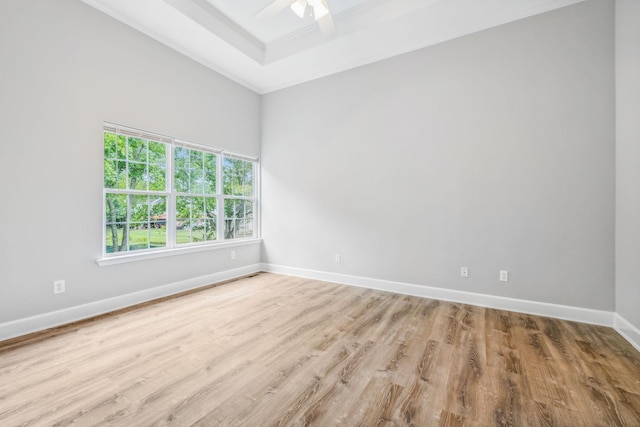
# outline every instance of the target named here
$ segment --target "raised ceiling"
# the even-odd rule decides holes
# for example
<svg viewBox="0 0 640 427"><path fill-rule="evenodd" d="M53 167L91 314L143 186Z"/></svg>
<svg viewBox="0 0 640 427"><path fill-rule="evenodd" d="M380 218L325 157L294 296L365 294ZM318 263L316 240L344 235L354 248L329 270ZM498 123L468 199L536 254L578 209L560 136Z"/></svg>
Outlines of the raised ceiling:
<svg viewBox="0 0 640 427"><path fill-rule="evenodd" d="M256 14L272 1L264 0L82 0L90 5L239 83L261 94L284 88L496 26L579 2L583 0L327 0L336 25L336 33L330 37L324 36L311 16L301 19L287 8L275 16L265 19L256 18Z"/></svg>

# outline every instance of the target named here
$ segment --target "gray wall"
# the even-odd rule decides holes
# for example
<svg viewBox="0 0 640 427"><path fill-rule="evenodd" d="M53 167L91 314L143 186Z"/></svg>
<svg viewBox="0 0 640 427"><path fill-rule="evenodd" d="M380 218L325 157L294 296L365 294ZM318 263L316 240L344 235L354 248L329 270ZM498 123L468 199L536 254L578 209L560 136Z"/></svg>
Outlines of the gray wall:
<svg viewBox="0 0 640 427"><path fill-rule="evenodd" d="M616 5L616 130L617 134L616 149L616 279L616 311L640 330L640 281L638 271L640 264L640 2L636 0L617 0Z"/></svg>
<svg viewBox="0 0 640 427"><path fill-rule="evenodd" d="M0 323L82 304L258 262L261 256L259 246L236 247L237 258L232 262L226 249L100 268L94 262L101 255L102 217L102 122L106 120L183 138L255 156L260 152L260 97L76 0L3 0L0 7L0 142L2 149L0 172L2 191L0 224ZM56 279L66 279L67 293L52 295L52 281Z"/></svg>
<svg viewBox="0 0 640 427"><path fill-rule="evenodd" d="M590 1L265 96L261 98L76 0L3 0L0 15L0 125L2 201L0 227L0 323L260 262L259 246L238 247L235 262L225 249L100 268L94 262L101 255L102 121L107 120L262 157L264 262L606 310L616 310L640 327L637 310L638 286L632 272L640 253L638 135L638 36L621 32L638 31L638 2L621 0L618 17L618 234L617 295L614 291L614 9L611 0ZM52 296L52 281L63 277L67 282L67 293ZM511 271L508 284L498 282L498 269ZM459 279L460 266L470 266L471 279ZM335 253L341 253L344 262L335 264Z"/></svg>
<svg viewBox="0 0 640 427"><path fill-rule="evenodd" d="M263 101L262 180L264 259L267 263L612 311L614 307L614 125L614 2L599 0L582 3L264 96ZM510 270L510 282L498 282L499 269ZM470 279L460 279L460 266L470 267ZM333 261L336 253L342 254L342 264Z"/></svg>

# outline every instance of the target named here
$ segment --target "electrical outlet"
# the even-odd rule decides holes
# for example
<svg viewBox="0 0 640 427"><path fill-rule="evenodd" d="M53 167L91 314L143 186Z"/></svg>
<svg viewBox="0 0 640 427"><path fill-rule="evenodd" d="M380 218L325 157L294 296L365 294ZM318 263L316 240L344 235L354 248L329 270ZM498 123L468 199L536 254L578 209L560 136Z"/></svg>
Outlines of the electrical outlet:
<svg viewBox="0 0 640 427"><path fill-rule="evenodd" d="M231 251L231 252L230 256L232 260L236 259L236 253L235 251Z"/></svg>
<svg viewBox="0 0 640 427"><path fill-rule="evenodd" d="M337 263L341 263L341 256L340 254L336 254L335 257L335 262Z"/></svg>
<svg viewBox="0 0 640 427"><path fill-rule="evenodd" d="M469 271L468 267L461 267L460 274L462 278L469 278Z"/></svg>
<svg viewBox="0 0 640 427"><path fill-rule="evenodd" d="M53 282L53 293L55 294L64 293L66 289L65 282L65 280L57 280Z"/></svg>
<svg viewBox="0 0 640 427"><path fill-rule="evenodd" d="M507 282L508 280L508 271L504 270L502 270L500 271L499 280L502 281Z"/></svg>

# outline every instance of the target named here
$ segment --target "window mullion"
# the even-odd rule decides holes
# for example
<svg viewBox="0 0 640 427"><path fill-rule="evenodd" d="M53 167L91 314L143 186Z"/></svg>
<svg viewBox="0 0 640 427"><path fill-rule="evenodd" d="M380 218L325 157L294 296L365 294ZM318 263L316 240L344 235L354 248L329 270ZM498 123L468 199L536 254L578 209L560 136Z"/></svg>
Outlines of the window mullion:
<svg viewBox="0 0 640 427"><path fill-rule="evenodd" d="M222 159L223 155L221 154L216 156L216 193L217 223L217 240L220 241L224 240L225 232L224 207L224 197L222 196L223 190L223 164Z"/></svg>
<svg viewBox="0 0 640 427"><path fill-rule="evenodd" d="M258 189L259 191L259 178L257 175L257 170L256 163L252 161L251 166L252 187L251 202L251 210L252 214L251 223L251 230L252 236L259 235L259 225L257 224L257 220L259 216L257 213L258 206L256 200L258 199L257 194Z"/></svg>
<svg viewBox="0 0 640 427"><path fill-rule="evenodd" d="M174 248L177 246L176 238L177 220L176 193L174 179L174 148L175 146L173 142L167 145L165 163L167 167L166 186L165 190L168 190L166 220L167 242L167 247Z"/></svg>
<svg viewBox="0 0 640 427"><path fill-rule="evenodd" d="M123 228L123 240L126 236L126 241L121 242L126 246L126 251L129 252L130 248L129 243L130 239L129 232L130 234L131 212L131 207L132 199L131 194L126 194L127 205L127 209L124 227L126 228L126 232ZM129 178L127 175L127 182Z"/></svg>

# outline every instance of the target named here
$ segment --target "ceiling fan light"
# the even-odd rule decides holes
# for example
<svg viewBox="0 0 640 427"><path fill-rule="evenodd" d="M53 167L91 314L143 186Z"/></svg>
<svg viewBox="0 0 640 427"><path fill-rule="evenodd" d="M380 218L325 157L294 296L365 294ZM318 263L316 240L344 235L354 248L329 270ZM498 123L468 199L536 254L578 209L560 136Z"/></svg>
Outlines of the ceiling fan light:
<svg viewBox="0 0 640 427"><path fill-rule="evenodd" d="M321 2L317 2L317 4L312 4L313 11L314 17L316 21L327 15L329 13L329 9L326 8Z"/></svg>
<svg viewBox="0 0 640 427"><path fill-rule="evenodd" d="M303 19L305 14L307 4L306 0L298 0L293 3L292 3L290 7L293 12L298 16Z"/></svg>

